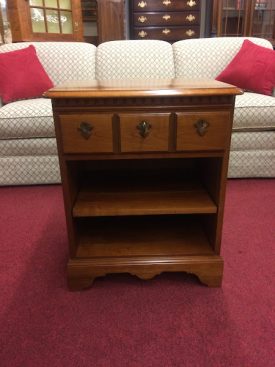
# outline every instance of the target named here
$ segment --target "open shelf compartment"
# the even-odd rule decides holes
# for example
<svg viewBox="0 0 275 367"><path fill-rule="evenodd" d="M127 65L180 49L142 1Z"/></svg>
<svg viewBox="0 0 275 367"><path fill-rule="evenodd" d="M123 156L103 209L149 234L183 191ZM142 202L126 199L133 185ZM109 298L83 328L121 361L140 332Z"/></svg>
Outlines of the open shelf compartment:
<svg viewBox="0 0 275 367"><path fill-rule="evenodd" d="M203 228L203 223L200 215L182 215L168 216L165 215L161 216L102 217L96 218L82 218L76 219L78 238L78 242L76 258L98 258L133 257L148 256L146 257L177 256L215 255Z"/></svg>
<svg viewBox="0 0 275 367"><path fill-rule="evenodd" d="M210 214L217 213L217 207L203 183L203 180L198 176L196 166L197 161L193 160L188 160L188 165L182 166L182 161L174 167L164 167L160 173L158 165L162 162L154 162L153 169L147 170L140 170L137 162L133 162L132 169L125 172L122 167L108 173L99 171L83 172L79 180L79 187L75 202L72 209L73 217L80 217L144 215L187 214Z"/></svg>

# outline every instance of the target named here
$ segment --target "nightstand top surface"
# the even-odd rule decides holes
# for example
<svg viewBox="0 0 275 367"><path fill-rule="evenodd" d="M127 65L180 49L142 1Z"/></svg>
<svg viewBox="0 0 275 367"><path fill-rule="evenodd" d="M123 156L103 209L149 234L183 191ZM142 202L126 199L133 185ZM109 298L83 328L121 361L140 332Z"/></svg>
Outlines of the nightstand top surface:
<svg viewBox="0 0 275 367"><path fill-rule="evenodd" d="M59 85L47 91L44 95L45 97L54 98L92 98L100 97L98 98L129 97L178 96L197 96L226 95L238 95L243 93L242 90L229 84L210 79L202 78L195 79L178 78L174 79L130 79L108 80L97 80L69 81Z"/></svg>

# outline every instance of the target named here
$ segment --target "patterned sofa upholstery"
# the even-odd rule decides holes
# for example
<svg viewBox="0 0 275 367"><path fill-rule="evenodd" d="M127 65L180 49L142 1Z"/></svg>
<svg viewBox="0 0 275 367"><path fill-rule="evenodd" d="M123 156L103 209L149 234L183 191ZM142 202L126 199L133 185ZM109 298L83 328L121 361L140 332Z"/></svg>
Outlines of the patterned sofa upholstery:
<svg viewBox="0 0 275 367"><path fill-rule="evenodd" d="M39 58L55 85L70 80L133 78L143 78L204 77L214 78L225 67L240 48L244 38L213 38L178 41L172 45L164 41L148 40L134 40L105 42L97 47L90 44L69 42L65 43L46 42L34 43ZM58 183L60 179L52 112L50 99L38 98L13 102L0 107L0 185L12 185ZM254 93L245 92L243 96L237 96L235 109L229 170L229 177L275 177L275 98L261 95ZM30 43L18 43L0 46L0 52L5 52L25 47ZM266 40L250 38L255 43L271 48L271 44Z"/></svg>
<svg viewBox="0 0 275 367"><path fill-rule="evenodd" d="M53 119L51 103L51 100L44 98L35 98L37 99L22 100L10 103L5 105L0 108L0 185L19 185L53 183L60 182L60 176ZM74 80L95 79L95 60L96 48L94 45L82 43L42 42L33 43L38 53L37 54L46 71L55 85L68 80ZM26 47L31 43L16 43L0 46L0 52L6 52Z"/></svg>
<svg viewBox="0 0 275 367"><path fill-rule="evenodd" d="M246 92L242 95L236 97L230 155L229 168L228 177L275 177L275 97ZM215 78L226 66L232 59L239 50L245 38L241 37L224 37L219 38L198 39L179 41L173 44L175 68L176 76L189 78L204 77ZM267 40L251 37L250 40L255 43L265 47L272 48L272 46Z"/></svg>

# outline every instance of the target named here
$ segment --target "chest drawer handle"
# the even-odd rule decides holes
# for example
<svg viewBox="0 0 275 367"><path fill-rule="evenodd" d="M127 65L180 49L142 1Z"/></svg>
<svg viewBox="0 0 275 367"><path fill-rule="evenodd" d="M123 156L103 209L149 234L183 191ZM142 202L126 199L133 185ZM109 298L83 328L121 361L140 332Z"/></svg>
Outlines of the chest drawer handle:
<svg viewBox="0 0 275 367"><path fill-rule="evenodd" d="M144 1L142 1L138 3L138 7L139 7L143 8L147 6L147 3Z"/></svg>
<svg viewBox="0 0 275 367"><path fill-rule="evenodd" d="M81 122L80 127L77 128L79 129L77 129L80 133L83 138L88 139L89 139L92 133L93 127L90 123L86 122Z"/></svg>
<svg viewBox="0 0 275 367"><path fill-rule="evenodd" d="M162 18L167 21L167 20L171 19L171 16L167 14L162 17Z"/></svg>
<svg viewBox="0 0 275 367"><path fill-rule="evenodd" d="M187 1L187 5L191 7L195 6L196 5L196 1L192 0L188 0L190 1Z"/></svg>
<svg viewBox="0 0 275 367"><path fill-rule="evenodd" d="M172 32L170 31L172 30L170 30L166 28L161 32L166 35Z"/></svg>
<svg viewBox="0 0 275 367"><path fill-rule="evenodd" d="M185 32L187 36L191 36L190 37L194 35L195 33L195 31L191 30L190 28L189 30Z"/></svg>
<svg viewBox="0 0 275 367"><path fill-rule="evenodd" d="M171 4L171 1L169 0L165 0L161 3L163 3L163 5L167 6Z"/></svg>
<svg viewBox="0 0 275 367"><path fill-rule="evenodd" d="M147 17L144 16L140 16L138 19L139 22L143 23L147 21Z"/></svg>
<svg viewBox="0 0 275 367"><path fill-rule="evenodd" d="M152 126L146 121L142 121L135 127L138 129L140 136L144 138L147 137Z"/></svg>
<svg viewBox="0 0 275 367"><path fill-rule="evenodd" d="M147 32L146 32L143 30L139 32L138 35L139 37L144 38L147 36Z"/></svg>
<svg viewBox="0 0 275 367"><path fill-rule="evenodd" d="M191 22L193 21L197 18L191 14L190 14L186 17L186 21L187 19L190 23Z"/></svg>
<svg viewBox="0 0 275 367"><path fill-rule="evenodd" d="M206 120L198 120L194 125L194 126L196 129L199 136L204 136L206 134L207 130L210 125Z"/></svg>

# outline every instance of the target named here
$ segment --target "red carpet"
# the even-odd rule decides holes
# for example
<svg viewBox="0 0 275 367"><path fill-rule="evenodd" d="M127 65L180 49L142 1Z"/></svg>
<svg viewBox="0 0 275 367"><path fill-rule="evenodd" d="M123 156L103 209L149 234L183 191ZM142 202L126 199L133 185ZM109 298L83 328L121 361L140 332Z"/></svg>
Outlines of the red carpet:
<svg viewBox="0 0 275 367"><path fill-rule="evenodd" d="M60 186L53 186L0 188L0 290L0 367L9 367L191 367L274 367L275 363L275 180L232 180L228 182L222 251L225 261L224 281L222 289L211 289L201 285L195 277L185 274L163 274L149 281L143 281L129 275L118 275L97 279L90 290L79 292L69 292L66 287L65 270L67 251L63 206Z"/></svg>

